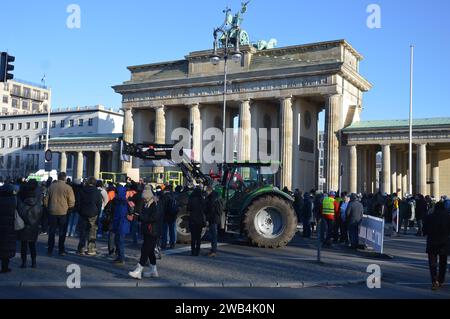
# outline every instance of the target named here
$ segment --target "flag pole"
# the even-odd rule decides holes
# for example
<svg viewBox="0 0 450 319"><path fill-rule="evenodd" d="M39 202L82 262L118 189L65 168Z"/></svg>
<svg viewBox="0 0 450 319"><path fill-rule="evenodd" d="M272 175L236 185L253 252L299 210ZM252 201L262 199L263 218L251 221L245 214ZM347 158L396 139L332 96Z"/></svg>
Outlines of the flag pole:
<svg viewBox="0 0 450 319"><path fill-rule="evenodd" d="M410 101L409 124L409 172L408 176L409 182L409 194L412 195L413 193L412 178L413 156L413 100L413 90L414 68L414 47L412 44L410 47L410 56L411 54L410 63Z"/></svg>

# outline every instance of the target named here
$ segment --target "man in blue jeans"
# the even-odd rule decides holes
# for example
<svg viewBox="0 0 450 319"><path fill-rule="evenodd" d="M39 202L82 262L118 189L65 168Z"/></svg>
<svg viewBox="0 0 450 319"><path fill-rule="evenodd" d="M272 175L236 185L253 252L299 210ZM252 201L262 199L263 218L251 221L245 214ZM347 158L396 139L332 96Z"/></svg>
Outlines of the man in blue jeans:
<svg viewBox="0 0 450 319"><path fill-rule="evenodd" d="M49 215L49 227L48 250L48 256L52 256L55 243L56 230L59 228L59 255L62 256L66 255L65 249L65 243L67 228L67 212L75 207L75 197L72 188L66 184L66 173L62 172L58 174L58 180L49 187L47 195L44 200L44 206L48 207Z"/></svg>
<svg viewBox="0 0 450 319"><path fill-rule="evenodd" d="M206 193L207 193L206 202L206 218L209 225L209 230L211 242L211 250L208 256L211 257L216 257L217 253L218 231L218 226L221 221L221 217L223 212L221 199L218 193L214 191L212 187L208 186Z"/></svg>
<svg viewBox="0 0 450 319"><path fill-rule="evenodd" d="M170 249L174 249L176 242L176 222L177 216L179 209L177 201L177 193L173 193L173 185L167 184L164 192L163 197L164 213L162 227L162 241L161 248L166 250L168 241L169 239Z"/></svg>

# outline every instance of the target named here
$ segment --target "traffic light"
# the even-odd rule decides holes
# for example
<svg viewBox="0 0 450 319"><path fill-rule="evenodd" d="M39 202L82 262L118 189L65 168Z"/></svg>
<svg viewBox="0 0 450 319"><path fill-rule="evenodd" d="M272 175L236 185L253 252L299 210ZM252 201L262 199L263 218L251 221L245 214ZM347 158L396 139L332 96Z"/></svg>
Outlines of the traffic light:
<svg viewBox="0 0 450 319"><path fill-rule="evenodd" d="M14 56L10 56L9 54L5 52L1 52L0 76L0 82L6 82L13 79L13 74L8 72L15 70L14 69L14 67L11 63L15 61L15 57Z"/></svg>

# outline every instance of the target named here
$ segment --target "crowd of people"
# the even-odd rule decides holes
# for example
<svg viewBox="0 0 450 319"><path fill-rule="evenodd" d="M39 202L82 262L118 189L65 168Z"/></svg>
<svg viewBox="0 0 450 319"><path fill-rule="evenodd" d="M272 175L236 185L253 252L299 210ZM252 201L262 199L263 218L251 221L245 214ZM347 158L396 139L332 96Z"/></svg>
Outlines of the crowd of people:
<svg viewBox="0 0 450 319"><path fill-rule="evenodd" d="M180 206L178 199L183 192L190 191L180 186L174 187L170 184L154 187L141 181L135 182L128 179L126 183L106 184L92 177L84 181L78 180L73 181L68 178L62 171L55 182L51 178L41 185L35 180L8 181L0 185L0 245L1 273L11 272L9 265L10 261L16 254L16 245L19 240L23 268L27 268L28 249L31 257L31 267L37 268L37 253L36 244L40 234L48 235L47 256L52 257L55 250L56 235L58 235L58 255L62 257L66 255L66 237L78 237L77 255L82 256L97 256L97 239L103 237L108 241L108 255L115 257L113 263L117 266L124 266L126 262L125 239L129 235L135 244L142 242L140 260L136 268L128 274L133 278L140 279L144 277L159 277L155 261L161 258L161 250L174 249L177 241L176 221ZM217 231L223 211L219 194L209 187L205 190L199 187L190 194L187 210L190 214L189 224L192 237L192 256L199 256L201 235L208 223L211 239L211 250L208 256L215 257L217 253ZM145 266L149 266L149 272L143 270Z"/></svg>
<svg viewBox="0 0 450 319"><path fill-rule="evenodd" d="M444 196L438 201L430 196L425 196L421 194L414 196L407 194L402 198L399 194L383 194L379 192L375 194L357 194L337 193L332 191L327 194L319 193L314 190L304 193L296 189L292 194L286 187L282 190L294 197L294 208L303 229L303 237L310 238L314 228L319 232L320 239L324 247L332 247L333 243L341 243L355 250L359 248L359 232L364 214L384 219L388 236L399 236L402 232L405 236L409 230L414 230L415 236L427 236L427 251L433 291L439 288L444 284L447 267L447 257L450 251L450 199Z"/></svg>
<svg viewBox="0 0 450 319"><path fill-rule="evenodd" d="M224 209L221 197L212 187L198 187L192 190L168 184L154 188L142 180L135 182L128 179L127 183L106 185L92 176L84 181L79 180L71 181L62 171L55 182L51 179L41 184L34 180L21 179L0 184L0 247L1 273L10 273L9 262L16 254L16 244L20 242L21 267L26 269L28 252L31 258L31 267L37 268L37 241L40 234L48 234L47 255L52 258L55 248L55 241L58 234L58 256L66 256L65 242L67 237L78 237L77 255L82 256L97 256L97 239L102 236L108 241L108 255L115 257L114 265L125 266L125 238L130 235L135 244L142 240L140 260L135 269L128 274L133 278L159 277L155 261L161 257L161 250L174 249L177 241L177 218L180 208L180 195L189 192L186 210L189 216L188 222L191 235L191 256L199 256L202 235L208 225L211 248L208 256L213 257L217 255L218 232L223 226ZM427 236L427 250L433 289L437 289L444 284L450 245L450 199L444 196L438 201L429 196L417 195L406 195L402 198L397 194L353 194L330 192L325 194L313 191L303 193L297 189L292 193L286 188L282 190L294 197L293 206L302 227L303 238L310 238L315 231L325 248L339 243L356 250L359 246L359 230L364 214L384 219L388 229L388 235L406 234L413 228L416 236ZM149 272L143 271L149 265Z"/></svg>

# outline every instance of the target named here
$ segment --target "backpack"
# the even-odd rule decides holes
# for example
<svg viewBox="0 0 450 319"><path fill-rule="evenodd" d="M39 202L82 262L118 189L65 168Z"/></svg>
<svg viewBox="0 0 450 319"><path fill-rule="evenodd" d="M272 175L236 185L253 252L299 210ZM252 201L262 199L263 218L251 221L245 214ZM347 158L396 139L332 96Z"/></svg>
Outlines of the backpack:
<svg viewBox="0 0 450 319"><path fill-rule="evenodd" d="M170 194L168 198L167 209L168 213L172 216L177 216L177 215L179 211L179 207L176 198L174 194Z"/></svg>

